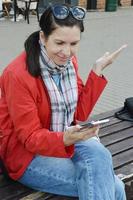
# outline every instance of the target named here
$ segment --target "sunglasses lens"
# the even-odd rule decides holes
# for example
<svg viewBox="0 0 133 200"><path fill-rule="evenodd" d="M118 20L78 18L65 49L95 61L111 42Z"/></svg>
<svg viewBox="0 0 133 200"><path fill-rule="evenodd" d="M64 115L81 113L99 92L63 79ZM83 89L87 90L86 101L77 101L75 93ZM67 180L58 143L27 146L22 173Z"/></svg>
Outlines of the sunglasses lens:
<svg viewBox="0 0 133 200"><path fill-rule="evenodd" d="M72 11L73 16L77 19L80 20L84 19L85 15L85 10L81 8L77 7L74 7Z"/></svg>
<svg viewBox="0 0 133 200"><path fill-rule="evenodd" d="M54 5L56 6L52 6L52 9L54 17L58 19L63 19L67 18L70 12L71 12L74 18L78 20L83 20L85 16L86 11L84 11L86 10L82 8L77 6L75 7L70 7L70 8L66 6L60 5Z"/></svg>
<svg viewBox="0 0 133 200"><path fill-rule="evenodd" d="M63 6L57 6L53 7L53 12L54 16L58 19L64 19L68 16L69 12L67 7Z"/></svg>

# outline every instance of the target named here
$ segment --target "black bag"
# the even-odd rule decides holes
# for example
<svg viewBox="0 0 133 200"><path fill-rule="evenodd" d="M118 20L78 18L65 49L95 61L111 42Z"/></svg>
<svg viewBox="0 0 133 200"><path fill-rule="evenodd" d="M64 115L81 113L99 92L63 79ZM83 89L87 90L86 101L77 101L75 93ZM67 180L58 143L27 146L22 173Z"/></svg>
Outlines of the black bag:
<svg viewBox="0 0 133 200"><path fill-rule="evenodd" d="M133 97L128 97L130 98L126 98L124 103L124 107L119 111L115 113L115 117L116 117L121 120L124 120L133 122Z"/></svg>

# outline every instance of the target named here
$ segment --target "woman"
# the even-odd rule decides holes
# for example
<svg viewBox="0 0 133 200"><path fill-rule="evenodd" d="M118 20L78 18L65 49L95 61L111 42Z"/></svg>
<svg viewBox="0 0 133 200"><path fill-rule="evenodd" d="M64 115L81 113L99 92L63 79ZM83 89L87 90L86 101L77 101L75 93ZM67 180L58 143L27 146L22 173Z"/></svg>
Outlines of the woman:
<svg viewBox="0 0 133 200"><path fill-rule="evenodd" d="M12 179L17 180L23 184L37 190L68 196L77 197L81 200L100 200L104 199L109 200L125 200L124 184L114 175L111 156L108 150L101 144L97 138L99 127L97 126L80 131L80 126L76 125L76 121L86 121L92 109L103 90L107 82L101 71L113 61L124 47L111 54L107 53L96 62L88 77L86 84L84 86L78 74L77 67L77 61L75 56L79 45L81 34L84 30L83 21L86 12L83 8L57 4L49 7L42 15L40 21L40 26L41 30L31 34L25 43L25 51L6 67L1 77L0 121L1 133L1 155L9 175Z"/></svg>

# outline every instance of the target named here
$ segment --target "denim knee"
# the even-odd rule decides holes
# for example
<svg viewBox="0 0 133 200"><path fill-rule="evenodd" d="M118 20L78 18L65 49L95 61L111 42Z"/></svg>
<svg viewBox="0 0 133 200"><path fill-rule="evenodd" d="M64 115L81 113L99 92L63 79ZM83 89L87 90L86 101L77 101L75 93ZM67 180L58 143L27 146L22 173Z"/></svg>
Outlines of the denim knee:
<svg viewBox="0 0 133 200"><path fill-rule="evenodd" d="M75 146L76 153L77 153L79 158L82 160L90 160L94 162L98 162L100 165L101 161L102 163L106 162L110 164L112 164L112 158L111 154L108 149L103 146L100 142L92 138L93 139L91 139L77 143Z"/></svg>

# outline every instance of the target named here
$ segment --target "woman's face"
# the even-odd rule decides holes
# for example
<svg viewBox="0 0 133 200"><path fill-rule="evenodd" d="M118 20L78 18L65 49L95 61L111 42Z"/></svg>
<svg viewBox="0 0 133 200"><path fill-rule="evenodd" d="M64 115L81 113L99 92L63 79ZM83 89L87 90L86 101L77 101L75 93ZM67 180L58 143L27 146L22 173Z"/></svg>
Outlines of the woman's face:
<svg viewBox="0 0 133 200"><path fill-rule="evenodd" d="M78 49L80 38L80 31L79 27L75 26L71 27L67 27L66 26L62 27L57 27L47 39L45 37L42 31L40 34L40 38L42 42L44 42L47 53L50 58L51 59L58 65L65 65L68 60L69 59L74 55L75 55Z"/></svg>

